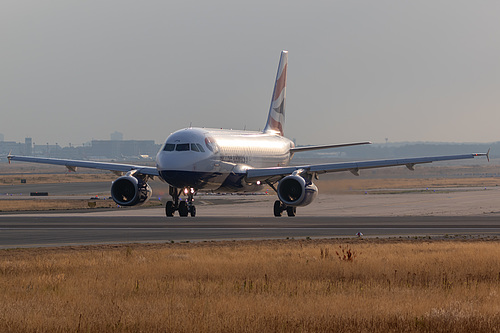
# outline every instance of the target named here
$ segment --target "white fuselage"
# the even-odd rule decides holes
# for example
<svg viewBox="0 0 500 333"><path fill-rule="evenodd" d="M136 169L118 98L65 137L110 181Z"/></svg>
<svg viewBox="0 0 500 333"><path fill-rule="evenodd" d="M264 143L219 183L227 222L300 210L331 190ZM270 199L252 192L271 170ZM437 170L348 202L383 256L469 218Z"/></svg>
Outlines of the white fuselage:
<svg viewBox="0 0 500 333"><path fill-rule="evenodd" d="M257 185L245 181L246 170L250 168L265 168L289 165L292 155L289 150L295 146L291 140L276 134L251 131L193 128L187 128L175 132L168 137L165 144L157 155L157 167L161 178L174 187L181 188L189 187L198 190L252 191L257 189Z"/></svg>

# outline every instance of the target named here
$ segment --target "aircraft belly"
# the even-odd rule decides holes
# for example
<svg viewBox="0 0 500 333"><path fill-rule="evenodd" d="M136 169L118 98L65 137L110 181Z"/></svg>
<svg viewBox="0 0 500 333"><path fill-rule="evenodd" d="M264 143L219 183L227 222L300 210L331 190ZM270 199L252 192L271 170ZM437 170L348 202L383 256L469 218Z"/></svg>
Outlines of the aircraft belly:
<svg viewBox="0 0 500 333"><path fill-rule="evenodd" d="M169 184L174 187L179 188L191 187L197 189L195 190L200 190L204 189L209 190L214 190L220 187L221 185L227 177L228 173L215 172L191 171L169 170L160 171L160 176Z"/></svg>
<svg viewBox="0 0 500 333"><path fill-rule="evenodd" d="M263 190L263 185L259 183L249 183L245 181L246 173L235 173L233 172L228 175L222 185L218 189L218 191L225 192L255 192Z"/></svg>

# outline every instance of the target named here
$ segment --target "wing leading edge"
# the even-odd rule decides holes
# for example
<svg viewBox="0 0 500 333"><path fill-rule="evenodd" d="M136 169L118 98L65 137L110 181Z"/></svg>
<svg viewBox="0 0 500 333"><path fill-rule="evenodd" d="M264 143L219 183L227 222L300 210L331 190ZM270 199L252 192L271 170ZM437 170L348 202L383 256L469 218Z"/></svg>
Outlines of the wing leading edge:
<svg viewBox="0 0 500 333"><path fill-rule="evenodd" d="M26 162L37 163L66 166L70 171L75 171L77 167L97 169L111 171L117 173L122 172L124 173L135 170L141 174L152 176L159 176L158 171L156 167L152 167L135 165L114 163L87 161L63 159L47 158L36 157L20 156L8 155L9 164L11 160Z"/></svg>
<svg viewBox="0 0 500 333"><path fill-rule="evenodd" d="M291 174L297 170L303 170L308 173L313 174L319 174L331 172L336 172L349 171L358 176L359 170L377 168L397 166L406 166L408 169L413 170L414 165L429 163L440 161L467 159L483 156L488 157L489 153L482 153L442 156L394 159L355 162L348 162L325 164L321 164L298 166L267 168L262 168L248 169L246 177L248 181L276 181L283 177Z"/></svg>

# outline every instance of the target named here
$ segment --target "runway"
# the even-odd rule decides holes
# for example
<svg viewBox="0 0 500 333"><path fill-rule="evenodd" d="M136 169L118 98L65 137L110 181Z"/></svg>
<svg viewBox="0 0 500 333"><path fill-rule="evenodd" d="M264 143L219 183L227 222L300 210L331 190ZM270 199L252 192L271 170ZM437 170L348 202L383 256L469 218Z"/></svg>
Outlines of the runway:
<svg viewBox="0 0 500 333"><path fill-rule="evenodd" d="M472 189L426 193L363 195L322 195L311 205L298 210L298 216L276 218L271 216L274 196L241 196L201 197L197 198L198 216L194 218L165 218L164 208L95 210L77 212L0 214L0 248L63 246L90 244L132 243L147 242L182 242L223 240L294 238L325 238L354 237L359 231L366 237L459 236L500 236L500 213L496 208L500 189Z"/></svg>
<svg viewBox="0 0 500 333"><path fill-rule="evenodd" d="M322 238L355 237L356 232L362 232L364 237L409 236L464 235L500 235L500 219L495 216L441 217L434 216L394 217L297 217L292 219L237 217L203 217L192 219L175 218L168 220L149 216L140 218L133 216L128 218L108 216L100 217L83 214L76 214L70 218L61 216L48 217L0 216L0 248L30 247L137 242L179 242L211 240L294 238Z"/></svg>

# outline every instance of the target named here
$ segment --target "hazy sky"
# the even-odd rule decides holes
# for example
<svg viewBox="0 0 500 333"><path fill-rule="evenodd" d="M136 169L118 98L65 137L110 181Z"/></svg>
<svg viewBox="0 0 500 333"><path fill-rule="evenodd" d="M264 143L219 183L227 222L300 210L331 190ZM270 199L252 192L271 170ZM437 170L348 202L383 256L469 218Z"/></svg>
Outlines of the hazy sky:
<svg viewBox="0 0 500 333"><path fill-rule="evenodd" d="M79 144L95 139L109 139L109 134L115 131L123 132L125 139L152 139L160 143L174 130L190 126L261 130L265 124L281 49L289 50L285 135L302 144L315 144L367 140L376 142L417 141L500 142L500 1L346 1L217 1L44 0L3 0L0 4L0 131L8 141L24 141L24 137L31 136L36 144Z"/></svg>

